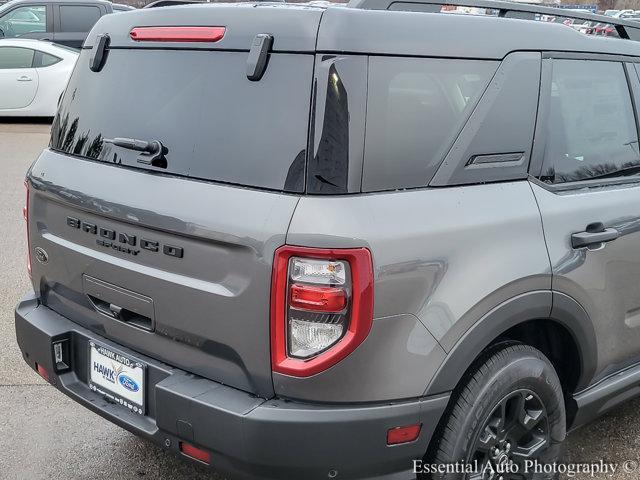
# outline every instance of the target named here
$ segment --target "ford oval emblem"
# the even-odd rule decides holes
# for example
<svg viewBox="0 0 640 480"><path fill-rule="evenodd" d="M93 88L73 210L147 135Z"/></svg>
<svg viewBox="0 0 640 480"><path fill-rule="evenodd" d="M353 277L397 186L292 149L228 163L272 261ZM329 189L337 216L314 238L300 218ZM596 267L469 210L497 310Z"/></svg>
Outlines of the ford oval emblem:
<svg viewBox="0 0 640 480"><path fill-rule="evenodd" d="M118 377L118 380L121 385L128 390L133 392L137 392L139 389L139 387L136 381L130 377L124 374L120 374Z"/></svg>
<svg viewBox="0 0 640 480"><path fill-rule="evenodd" d="M34 250L34 253L37 260L42 264L46 264L48 261L48 255L46 251L40 247L36 247Z"/></svg>

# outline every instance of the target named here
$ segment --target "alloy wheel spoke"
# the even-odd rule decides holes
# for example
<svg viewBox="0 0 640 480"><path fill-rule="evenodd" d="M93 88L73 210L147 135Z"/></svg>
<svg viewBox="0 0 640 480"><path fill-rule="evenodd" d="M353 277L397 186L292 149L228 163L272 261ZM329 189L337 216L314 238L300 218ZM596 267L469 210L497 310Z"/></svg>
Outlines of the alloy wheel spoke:
<svg viewBox="0 0 640 480"><path fill-rule="evenodd" d="M484 422L484 426L479 432L474 443L471 459L476 459L482 466L481 471L472 473L465 477L469 480L496 480L501 477L505 480L527 480L528 476L523 473L525 461L529 459L538 458L548 448L549 442L548 434L549 426L544 405L533 391L526 389L520 389L506 396L496 405ZM519 467L518 471L514 472L498 468L511 462ZM493 468L486 470L487 461Z"/></svg>
<svg viewBox="0 0 640 480"><path fill-rule="evenodd" d="M537 436L539 437L534 437L533 441L527 445L523 446L517 446L512 450L512 454L517 460L518 458L527 459L536 458L547 446L548 442L546 438L541 436Z"/></svg>
<svg viewBox="0 0 640 480"><path fill-rule="evenodd" d="M497 443L497 437L491 426L487 425L483 431L480 435L478 439L477 447L477 451L484 453L489 453L491 449L495 447Z"/></svg>

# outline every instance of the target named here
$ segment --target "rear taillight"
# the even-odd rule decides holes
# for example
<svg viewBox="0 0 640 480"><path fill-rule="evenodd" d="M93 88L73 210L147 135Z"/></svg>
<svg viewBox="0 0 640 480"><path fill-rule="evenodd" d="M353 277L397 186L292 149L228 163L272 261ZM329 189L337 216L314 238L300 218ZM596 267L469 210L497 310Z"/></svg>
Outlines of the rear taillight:
<svg viewBox="0 0 640 480"><path fill-rule="evenodd" d="M216 42L221 40L225 34L226 28L221 26L168 26L166 27L135 27L130 32L130 38L135 41L168 42Z"/></svg>
<svg viewBox="0 0 640 480"><path fill-rule="evenodd" d="M302 247L282 246L275 253L272 284L271 315L272 367L274 372L300 377L313 375L334 365L352 352L367 336L371 328L373 312L373 272L372 259L369 250L364 248L348 249L321 249Z"/></svg>
<svg viewBox="0 0 640 480"><path fill-rule="evenodd" d="M24 182L26 193L26 197L25 204L23 208L23 216L26 226L27 239L28 257L27 256L28 262L27 267L30 278L32 274L31 251L29 235L29 185L27 181Z"/></svg>

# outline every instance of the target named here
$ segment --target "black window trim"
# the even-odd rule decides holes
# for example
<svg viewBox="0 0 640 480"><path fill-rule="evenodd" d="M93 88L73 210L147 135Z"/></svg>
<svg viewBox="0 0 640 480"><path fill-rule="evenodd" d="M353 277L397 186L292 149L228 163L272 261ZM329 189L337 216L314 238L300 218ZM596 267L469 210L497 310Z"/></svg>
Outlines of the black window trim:
<svg viewBox="0 0 640 480"><path fill-rule="evenodd" d="M637 134L640 141L640 125L637 104L640 99L640 74L632 75L630 71L631 64L640 62L640 57L620 55L589 53L547 51L542 53L542 79L539 98L538 113L535 130L534 141L529 170L529 180L547 190L553 192L560 192L619 185L640 184L640 176L625 176L603 179L584 180L554 184L543 182L538 178L541 176L547 140L547 126L550 107L552 74L553 70L553 60L587 60L616 62L622 64L629 91Z"/></svg>

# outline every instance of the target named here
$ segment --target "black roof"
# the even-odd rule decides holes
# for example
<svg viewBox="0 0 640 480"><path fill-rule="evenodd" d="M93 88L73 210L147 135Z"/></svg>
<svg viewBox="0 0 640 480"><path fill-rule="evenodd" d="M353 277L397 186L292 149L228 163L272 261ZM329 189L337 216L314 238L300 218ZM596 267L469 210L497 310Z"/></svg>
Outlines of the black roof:
<svg viewBox="0 0 640 480"><path fill-rule="evenodd" d="M225 37L215 44L193 43L181 48L224 49L248 50L256 33L270 33L274 36L273 51L404 55L469 58L502 59L510 52L519 50L589 52L640 57L640 30L640 24L587 13L488 0L426 0L352 0L348 5L322 4L243 3L239 4L211 3L174 6L138 10L119 15L102 17L85 43L91 47L98 33L109 33L112 46L136 46L142 48L159 48L160 44L147 45L130 40L128 33L134 26L191 25L215 25L228 27ZM553 15L614 24L621 39L583 34L560 23L533 20L541 15ZM479 6L499 10L499 15L462 15L435 13L443 5ZM177 48L175 44L166 44L170 48ZM401 8L415 11L397 11Z"/></svg>

